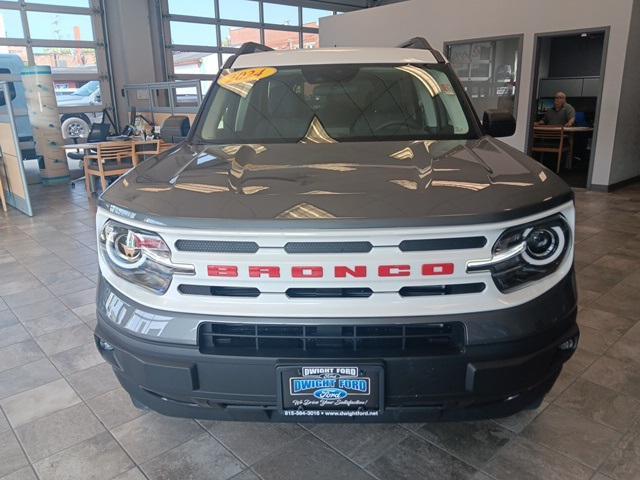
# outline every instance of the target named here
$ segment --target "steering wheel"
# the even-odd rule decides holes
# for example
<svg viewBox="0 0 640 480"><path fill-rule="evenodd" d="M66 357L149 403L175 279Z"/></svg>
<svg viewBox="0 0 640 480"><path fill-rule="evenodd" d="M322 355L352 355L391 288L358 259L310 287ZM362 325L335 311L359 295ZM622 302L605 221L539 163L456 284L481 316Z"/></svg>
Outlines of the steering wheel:
<svg viewBox="0 0 640 480"><path fill-rule="evenodd" d="M422 130L423 129L422 125L411 119L405 120L392 120L384 123L375 127L374 126L374 131L383 130L396 125L401 126L406 126L414 128L418 130Z"/></svg>

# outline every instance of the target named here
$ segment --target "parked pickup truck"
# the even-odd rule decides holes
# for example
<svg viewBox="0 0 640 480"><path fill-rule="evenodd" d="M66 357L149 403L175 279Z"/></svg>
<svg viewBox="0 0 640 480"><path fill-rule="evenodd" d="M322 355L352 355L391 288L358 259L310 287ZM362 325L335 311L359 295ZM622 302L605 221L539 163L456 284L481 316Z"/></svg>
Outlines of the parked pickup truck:
<svg viewBox="0 0 640 480"><path fill-rule="evenodd" d="M513 135L516 123L510 113L488 111L481 125L449 63L423 39L413 39L399 48L333 48L282 52L249 43L227 61L203 104L186 142L147 160L112 184L100 197L97 220L100 272L97 300L96 345L136 404L173 416L228 420L346 422L453 420L504 416L539 405L578 345L574 267L574 197L568 186L547 168L493 137Z"/></svg>

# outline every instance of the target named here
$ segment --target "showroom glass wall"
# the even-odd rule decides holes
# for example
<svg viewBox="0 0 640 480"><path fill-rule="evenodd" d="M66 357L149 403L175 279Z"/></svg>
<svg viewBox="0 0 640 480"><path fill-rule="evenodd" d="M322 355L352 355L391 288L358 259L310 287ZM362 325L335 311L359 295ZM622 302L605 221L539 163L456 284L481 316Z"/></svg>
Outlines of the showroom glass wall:
<svg viewBox="0 0 640 480"><path fill-rule="evenodd" d="M203 94L207 90L222 64L230 56L245 42L252 41L265 44L275 49L315 48L319 46L319 18L339 13L327 7L322 9L323 2L283 1L279 3L259 0L200 0L196 2L187 2L183 0L162 0L163 28L165 41L167 72L170 79L203 79ZM304 4L317 6L319 8L307 8Z"/></svg>
<svg viewBox="0 0 640 480"><path fill-rule="evenodd" d="M504 37L487 38L445 43L445 52L453 68L459 77L476 111L481 119L484 112L489 109L507 110L516 116L519 85L520 66L522 57L522 35Z"/></svg>
<svg viewBox="0 0 640 480"><path fill-rule="evenodd" d="M89 122L99 120L104 106L111 104L110 100L105 49L99 0L0 0L0 54L16 54L27 65L47 65L51 67L59 106L63 117L63 134L65 120L71 118L79 118Z"/></svg>

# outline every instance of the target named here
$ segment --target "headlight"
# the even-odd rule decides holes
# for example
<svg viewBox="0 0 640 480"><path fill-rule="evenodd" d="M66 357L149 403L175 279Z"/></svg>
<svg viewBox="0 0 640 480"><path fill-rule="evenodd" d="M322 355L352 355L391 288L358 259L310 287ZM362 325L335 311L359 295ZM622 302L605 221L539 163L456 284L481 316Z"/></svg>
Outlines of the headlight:
<svg viewBox="0 0 640 480"><path fill-rule="evenodd" d="M558 214L541 220L506 230L499 238L494 245L491 259L467 262L467 272L490 271L496 285L500 291L507 292L515 289L525 284L542 278L554 272L561 263L568 250L572 240L571 235L571 229L563 215Z"/></svg>
<svg viewBox="0 0 640 480"><path fill-rule="evenodd" d="M171 259L171 252L162 238L155 234L121 224L109 219L104 225L99 237L99 244L101 255L114 273L124 279L148 289L158 294L164 294L168 289L174 274L192 275L196 272L192 265L174 264Z"/></svg>

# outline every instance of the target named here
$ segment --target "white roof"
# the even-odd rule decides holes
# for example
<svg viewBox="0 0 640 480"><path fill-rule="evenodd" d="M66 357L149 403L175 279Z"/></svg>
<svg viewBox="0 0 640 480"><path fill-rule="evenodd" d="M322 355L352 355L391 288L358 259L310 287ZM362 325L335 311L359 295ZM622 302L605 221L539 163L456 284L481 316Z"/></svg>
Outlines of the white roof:
<svg viewBox="0 0 640 480"><path fill-rule="evenodd" d="M430 50L402 48L376 48L334 47L328 48L289 50L278 50L241 55L235 61L232 68L237 69L254 67L275 66L273 67L284 66L328 64L360 64L367 63L371 64L438 63Z"/></svg>

